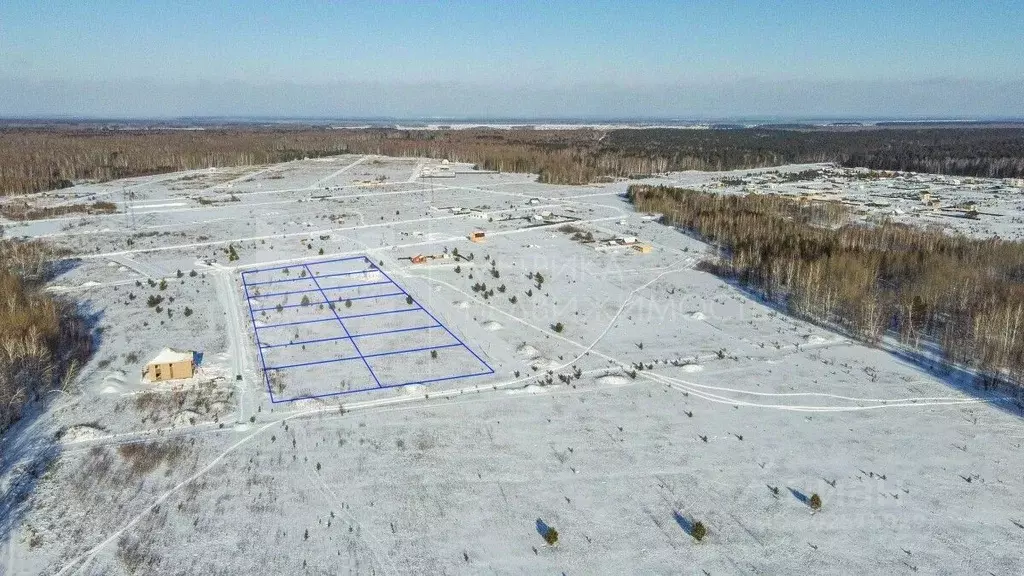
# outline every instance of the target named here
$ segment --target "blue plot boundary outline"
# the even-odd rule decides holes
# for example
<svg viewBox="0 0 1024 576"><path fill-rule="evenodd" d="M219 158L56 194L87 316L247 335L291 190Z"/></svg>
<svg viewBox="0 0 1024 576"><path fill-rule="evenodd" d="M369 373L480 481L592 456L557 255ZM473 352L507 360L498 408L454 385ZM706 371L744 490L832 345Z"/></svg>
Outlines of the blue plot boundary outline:
<svg viewBox="0 0 1024 576"><path fill-rule="evenodd" d="M424 307L377 265L365 256L344 258L310 262L288 266L254 269L241 272L241 278L255 338L265 383L271 402L275 404L280 403L328 397L432 383L489 375L496 371L437 318L434 314ZM346 336L294 342L265 346L269 348L276 348L339 340L351 341L357 356L320 360L280 366L267 366L259 336L260 329L337 321ZM479 372L405 382L397 384L382 385L367 360L371 358L457 347L464 348L487 369ZM270 380L270 371L354 360L361 360L377 386L287 398L275 399ZM315 288L291 292L275 293L258 296L267 297L296 293L319 293L324 301L318 304L327 304L335 318L319 319L258 326L254 314L267 308L253 308L252 297L248 287L300 281L312 281ZM392 284L399 292L363 297L359 299L384 298L403 295L412 300L413 307L394 310L351 315L339 315L325 291L341 288ZM458 343L390 351L363 355L355 339L365 337L432 329L441 328ZM433 325L379 331L352 335L344 324L344 319L367 317L421 311L433 321ZM367 273L376 272L382 275L387 281L366 284L321 288L318 279ZM306 277L248 283L246 275L283 270L291 267L301 268L307 273ZM309 268L313 266L356 261L363 261L368 267L361 270L315 276Z"/></svg>

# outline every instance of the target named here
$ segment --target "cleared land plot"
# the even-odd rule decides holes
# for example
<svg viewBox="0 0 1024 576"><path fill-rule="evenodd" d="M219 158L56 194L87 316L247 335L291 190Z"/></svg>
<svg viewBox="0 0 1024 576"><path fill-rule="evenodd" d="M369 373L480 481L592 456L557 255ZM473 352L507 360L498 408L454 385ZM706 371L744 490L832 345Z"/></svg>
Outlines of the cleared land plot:
<svg viewBox="0 0 1024 576"><path fill-rule="evenodd" d="M350 257L243 272L243 282L267 389L273 403L323 397L353 392L445 381L492 374L494 370L419 303L366 257Z"/></svg>

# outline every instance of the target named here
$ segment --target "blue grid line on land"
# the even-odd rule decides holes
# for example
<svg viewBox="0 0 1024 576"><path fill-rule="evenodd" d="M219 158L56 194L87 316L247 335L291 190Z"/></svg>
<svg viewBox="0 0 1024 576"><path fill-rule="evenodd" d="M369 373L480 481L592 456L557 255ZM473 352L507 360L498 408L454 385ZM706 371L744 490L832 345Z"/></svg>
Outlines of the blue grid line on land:
<svg viewBox="0 0 1024 576"><path fill-rule="evenodd" d="M265 370L270 371L277 371L296 368L319 365L344 362L356 360L360 360L364 357L358 355L345 357L320 360L299 363L284 365L277 365L265 366Z"/></svg>
<svg viewBox="0 0 1024 576"><path fill-rule="evenodd" d="M306 293L317 292L320 290L312 288L308 289L262 294L254 294L249 298L268 298L278 296ZM392 284L390 280L385 281L355 284L339 286L327 287L322 289L329 291L350 288L354 288L370 286ZM306 278L302 278L302 280L308 280L312 279L308 277Z"/></svg>
<svg viewBox="0 0 1024 576"><path fill-rule="evenodd" d="M423 309L418 306L416 307L387 311L341 316L341 319L346 319L367 317L417 311ZM293 322L276 324L271 325L259 326L258 329L264 329L288 326L328 322L336 320L333 318L327 318L323 319L317 319Z"/></svg>
<svg viewBox="0 0 1024 576"><path fill-rule="evenodd" d="M242 278L243 289L247 297L246 299L249 307L251 321L254 328L254 334L256 341L258 351L259 349L260 362L263 369L263 377L272 403L276 402L273 393L268 373L266 369L265 359L262 348L260 344L258 327L256 323L255 316L252 307L251 301L248 297L248 287L243 273Z"/></svg>
<svg viewBox="0 0 1024 576"><path fill-rule="evenodd" d="M289 266L270 269L261 269L242 272L242 279L259 350L261 363L264 370L264 377L270 399L273 404L306 399L322 398L372 390L392 388L475 377L494 373L494 369L457 336L432 313L415 301L415 307L397 310L341 316L333 309L334 319L320 319L263 326L257 326L248 287L254 285L246 282L245 275L272 270L281 270ZM361 359L374 378L377 387L343 390L321 394L313 394L281 399L275 399L268 371L275 368L266 366L263 351L263 347L274 347L283 345L264 346L260 342L258 331L263 328L268 328L327 322L337 320L346 333L346 337L337 338L350 340L361 356L296 364L295 367L301 366ZM487 370L473 373L410 381L394 384L381 384L366 358L404 354L435 349L457 347L464 347ZM442 328L456 343L437 346L416 348L363 355L354 340L361 337L430 329ZM404 288L393 280L368 258L364 256L306 263L301 265L311 276L304 278L290 279L286 281L297 281L309 279L317 286L317 290L307 290L302 292L319 291L326 302L331 303L325 292L333 289L321 287L316 279L379 272L387 281L379 284L394 284L400 293L412 298ZM427 326L415 327L358 334L349 333L343 319L359 318L418 311L419 309L427 314L435 324ZM309 267L334 262L355 261L360 260L369 264L370 268L352 272L314 276Z"/></svg>
<svg viewBox="0 0 1024 576"><path fill-rule="evenodd" d="M326 264L358 260L362 260L369 263L369 259L364 255L362 256L357 256L326 260L301 264L295 264L269 268L260 268L248 271L243 271L242 274L253 274L261 272L265 272L288 269L288 268L302 266Z"/></svg>
<svg viewBox="0 0 1024 576"><path fill-rule="evenodd" d="M351 301L381 298L406 295L404 292L396 292L385 294L345 298L345 301ZM308 302L304 304L300 302L299 304L280 305L281 309L295 308L300 307L309 307L315 304L320 305L324 303L316 303ZM259 312L262 311L277 310L279 306L273 306L271 307L258 308L253 311ZM333 306L342 300L340 299L337 301L327 301L328 306ZM318 290L312 290L312 292L316 292Z"/></svg>
<svg viewBox="0 0 1024 576"><path fill-rule="evenodd" d="M262 345L265 349L293 346L341 340L347 340L365 337L423 330L441 327L440 323L431 325L414 327L358 334L354 334L350 336L345 336L298 341L282 344Z"/></svg>
<svg viewBox="0 0 1024 576"><path fill-rule="evenodd" d="M255 286L293 282L307 280L310 278L308 277L299 277L276 280L256 282L247 284L250 286ZM376 271L372 268L362 270L316 276L319 278L329 278L345 276L349 276ZM262 272L262 270L257 270L256 272Z"/></svg>
<svg viewBox="0 0 1024 576"><path fill-rule="evenodd" d="M480 362L491 372L488 373L495 373L492 367L478 355L449 329L434 316L431 312L414 300L421 309L437 323L442 325L442 326L449 335L460 343ZM404 292L406 291L386 273L374 264L370 263L371 266L377 269L380 273L397 287Z"/></svg>
<svg viewBox="0 0 1024 576"><path fill-rule="evenodd" d="M360 354L356 356L345 357L334 359L321 360L287 365L266 367L267 370L278 370L317 365L354 360L405 354L456 347L466 347L460 342L431 346L369 354ZM357 353L359 352L357 347Z"/></svg>
<svg viewBox="0 0 1024 576"><path fill-rule="evenodd" d="M314 282L320 290L321 294L324 299L324 303L328 304L331 310L341 326L346 335L351 338L351 336L341 317L337 313L333 306L330 306L330 300L320 287L318 282L314 278ZM350 340L357 353L375 381L378 388L380 387L380 381L370 366L369 363L363 355L358 346L354 340ZM304 265L305 269L312 275L312 271L310 270L308 265Z"/></svg>
<svg viewBox="0 0 1024 576"><path fill-rule="evenodd" d="M482 372L428 379L379 386L379 389L385 389L398 388L408 386L433 383L488 375L494 373L492 370ZM374 389L356 389L354 390L345 390L320 394L299 396L280 400L271 399L273 404L303 400L318 399L364 392Z"/></svg>
<svg viewBox="0 0 1024 576"><path fill-rule="evenodd" d="M337 321L333 318L325 318L321 319L317 319L283 323L268 325L256 326L256 331L261 330L280 327L300 325L331 322Z"/></svg>

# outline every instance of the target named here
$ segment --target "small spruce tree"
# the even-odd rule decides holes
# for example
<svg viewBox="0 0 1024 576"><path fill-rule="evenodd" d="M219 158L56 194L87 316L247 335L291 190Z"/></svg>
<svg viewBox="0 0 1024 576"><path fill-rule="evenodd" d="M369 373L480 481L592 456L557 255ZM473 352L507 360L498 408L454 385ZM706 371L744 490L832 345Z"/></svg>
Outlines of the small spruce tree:
<svg viewBox="0 0 1024 576"><path fill-rule="evenodd" d="M691 531L691 534L693 538L699 542L705 537L706 533L706 529L702 522L698 521L693 524Z"/></svg>

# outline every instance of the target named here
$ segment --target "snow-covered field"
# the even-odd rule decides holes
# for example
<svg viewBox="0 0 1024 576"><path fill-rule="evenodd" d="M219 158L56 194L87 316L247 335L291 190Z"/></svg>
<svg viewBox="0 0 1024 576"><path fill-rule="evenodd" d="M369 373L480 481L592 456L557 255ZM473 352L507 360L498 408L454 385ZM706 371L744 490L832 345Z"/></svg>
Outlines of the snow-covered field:
<svg viewBox="0 0 1024 576"><path fill-rule="evenodd" d="M1021 573L1024 569L1024 422L1015 404L972 387L964 374L919 365L898 352L870 348L777 312L695 267L708 247L633 210L622 196L630 181L580 187L537 184L532 175L483 173L455 164L453 178L421 178L438 160L347 156L256 167L191 172L80 186L28 198L41 206L111 200L119 213L4 224L6 235L45 239L77 256L49 289L79 300L101 328L96 356L80 373L75 394L53 396L0 442L0 574L444 574ZM900 213L977 233L1013 236L1020 229L1015 202L984 187L1013 190L1014 182L944 183L941 195L954 205L978 196L979 219ZM140 380L145 362L166 346L203 354L196 378L154 385ZM773 185L766 171L664 174L647 182L736 191L723 177L782 192L809 182ZM902 180L862 182L831 174L816 185L854 199L905 185ZM315 264L348 258L368 266L354 289L337 281L352 270ZM633 237L653 248L648 254L608 240ZM697 520L708 528L700 543L686 533ZM544 526L558 529L559 544L545 545ZM268 380L262 366L295 366ZM806 502L813 493L824 503L815 513ZM483 243L468 240L474 230L486 231ZM376 383L422 382L386 389Z"/></svg>

